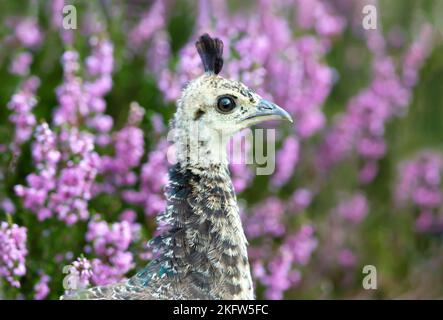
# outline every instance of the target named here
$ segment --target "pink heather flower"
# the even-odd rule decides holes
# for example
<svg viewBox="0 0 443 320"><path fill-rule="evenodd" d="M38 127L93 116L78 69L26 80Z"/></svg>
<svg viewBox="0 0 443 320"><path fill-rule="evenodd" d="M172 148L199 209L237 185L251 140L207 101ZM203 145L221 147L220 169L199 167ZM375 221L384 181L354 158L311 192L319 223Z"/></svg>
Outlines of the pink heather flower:
<svg viewBox="0 0 443 320"><path fill-rule="evenodd" d="M136 102L131 102L130 107L127 123L128 126L138 126L142 123L145 113L145 109Z"/></svg>
<svg viewBox="0 0 443 320"><path fill-rule="evenodd" d="M320 36L325 36L327 37L339 34L343 31L346 23L345 19L332 13L332 8L329 6L327 1L315 0L296 0L296 21L299 27L306 29L314 28Z"/></svg>
<svg viewBox="0 0 443 320"><path fill-rule="evenodd" d="M313 226L309 225L303 225L297 233L293 235L288 236L284 245L292 252L294 262L301 265L305 265L309 262L312 252L316 249L318 242L314 235L314 230Z"/></svg>
<svg viewBox="0 0 443 320"><path fill-rule="evenodd" d="M167 183L168 175L167 149L169 144L165 140L161 140L157 145L154 150L149 153L147 162L141 167L140 182L140 190L127 190L122 194L125 200L132 204L143 206L146 216L152 216L156 215L164 210L166 204L163 193L163 186Z"/></svg>
<svg viewBox="0 0 443 320"><path fill-rule="evenodd" d="M163 31L158 31L153 35L152 40L147 51L147 56L146 58L148 71L155 75L161 73L168 68L168 65L171 58L171 51L170 40L167 32Z"/></svg>
<svg viewBox="0 0 443 320"><path fill-rule="evenodd" d="M336 210L340 216L352 222L357 224L361 222L366 216L368 212L368 203L366 198L362 193L357 193L343 201L337 206Z"/></svg>
<svg viewBox="0 0 443 320"><path fill-rule="evenodd" d="M45 299L48 295L50 291L48 284L51 278L47 275L46 274L42 274L38 282L34 287L35 294L34 295L34 300L41 300Z"/></svg>
<svg viewBox="0 0 443 320"><path fill-rule="evenodd" d="M108 74L112 73L114 61L113 60L113 46L111 42L107 40L102 40L94 36L90 40L90 44L92 48L91 55L87 57L85 62L87 69L88 74L91 76L97 76L103 74Z"/></svg>
<svg viewBox="0 0 443 320"><path fill-rule="evenodd" d="M116 223L110 226L104 221L98 221L92 220L88 226L88 231L86 235L86 240L91 242L95 253L104 256L111 256L120 250L126 250L129 246L132 239L130 225L126 220L119 223Z"/></svg>
<svg viewBox="0 0 443 320"><path fill-rule="evenodd" d="M418 232L427 232L431 230L435 222L435 219L433 213L429 211L424 211L420 213L416 219L415 223L415 227Z"/></svg>
<svg viewBox="0 0 443 320"><path fill-rule="evenodd" d="M133 254L128 251L130 244L140 235L134 234L134 231L140 231L140 226L133 222L123 221L110 224L95 218L88 225L88 230L86 236L86 240L91 243L93 254L98 257L92 260L92 281L97 285L103 285L113 283L122 280L125 274L134 267Z"/></svg>
<svg viewBox="0 0 443 320"><path fill-rule="evenodd" d="M33 47L40 45L43 39L43 34L35 18L27 17L20 20L15 27L15 36L20 42L23 46L28 48Z"/></svg>
<svg viewBox="0 0 443 320"><path fill-rule="evenodd" d="M90 38L91 51L91 55L86 58L86 66L87 80L84 80L77 76L80 67L78 51L67 51L63 54L62 61L64 73L64 81L56 90L58 100L59 104L54 113L54 123L59 126L63 124L77 125L83 120L87 124L90 129L99 133L94 139L101 144L107 144L109 141L108 132L113 127L112 118L103 114L106 107L104 96L109 92L112 87L112 73L114 64L113 53L113 45L107 38L99 38L94 36Z"/></svg>
<svg viewBox="0 0 443 320"><path fill-rule="evenodd" d="M10 225L6 222L0 222L0 276L10 283L11 286L20 288L20 283L18 279L26 273L25 258L27 256L28 252L26 248L27 234L27 229L24 227L20 227L15 224Z"/></svg>
<svg viewBox="0 0 443 320"><path fill-rule="evenodd" d="M395 48L398 49L402 48L405 44L405 34L401 27L397 25L396 25L389 30L387 37L387 41L390 46Z"/></svg>
<svg viewBox="0 0 443 320"><path fill-rule="evenodd" d="M137 214L134 210L128 209L127 209L123 211L122 212L119 218L120 221L125 221L129 223L131 231L131 235L132 241L137 241L140 239L141 233L141 225L137 223L136 224Z"/></svg>
<svg viewBox="0 0 443 320"><path fill-rule="evenodd" d="M68 270L69 272L67 276L68 284L69 288L67 288L69 294L69 291L74 290L85 289L91 284L93 273L92 269L92 265L90 261L84 257L80 257L71 263Z"/></svg>
<svg viewBox="0 0 443 320"><path fill-rule="evenodd" d="M353 252L351 250L347 249L342 249L338 254L338 261L341 266L346 267L351 267L355 266L357 262L357 258Z"/></svg>
<svg viewBox="0 0 443 320"><path fill-rule="evenodd" d="M376 176L378 172L378 163L375 161L369 161L364 164L359 173L359 181L360 181L364 184L371 183L369 182L373 181Z"/></svg>
<svg viewBox="0 0 443 320"><path fill-rule="evenodd" d="M253 262L253 272L255 277L266 287L265 293L266 299L282 299L285 291L301 282L301 274L299 268L308 263L313 252L317 247L318 242L314 234L314 228L310 225L303 225L300 230L296 233L287 237L284 241L276 255L272 257L265 268L262 261Z"/></svg>
<svg viewBox="0 0 443 320"><path fill-rule="evenodd" d="M441 217L439 217L439 210L443 201L443 195L441 189L441 183L443 168L443 156L437 152L424 150L420 152L410 159L406 160L399 165L398 170L398 179L396 187L396 195L397 203L404 206L409 204L418 209L420 213L416 221L417 230L422 232L428 231L435 225L438 227L441 223Z"/></svg>
<svg viewBox="0 0 443 320"><path fill-rule="evenodd" d="M129 36L129 44L137 50L142 44L147 42L159 33L162 33L166 25L166 17L167 11L166 9L167 1L156 0L151 6L149 10L143 14L143 16L136 26L130 31Z"/></svg>
<svg viewBox="0 0 443 320"><path fill-rule="evenodd" d="M285 211L285 207L281 200L276 197L268 197L264 202L257 205L251 210L251 215L245 217L245 232L250 239L256 238L266 234L278 237L284 235L286 229L284 224L283 217Z"/></svg>
<svg viewBox="0 0 443 320"><path fill-rule="evenodd" d="M410 99L412 87L415 83L415 77L429 51L429 45L432 29L428 26L423 27L423 37L413 43L403 61L405 67L401 76L396 73L393 59L385 53L384 37L378 32L366 33L368 45L375 56L372 67L373 77L372 81L368 87L358 93L355 97L351 98L345 112L337 116L333 125L326 135L318 153L317 164L321 169L327 169L347 156L351 151L355 151L364 161L359 176L359 181L365 184L373 181L378 171L377 161L386 154L386 145L384 139L384 130L386 123L396 116L404 114Z"/></svg>
<svg viewBox="0 0 443 320"><path fill-rule="evenodd" d="M156 134L161 134L166 130L165 125L163 121L163 119L161 115L157 113L156 113L152 115L151 120L152 125L153 129Z"/></svg>
<svg viewBox="0 0 443 320"><path fill-rule="evenodd" d="M51 25L57 28L61 28L63 24L63 8L65 4L65 0L51 0Z"/></svg>
<svg viewBox="0 0 443 320"><path fill-rule="evenodd" d="M43 124L37 127L35 135L35 141L32 148L33 158L39 171L38 175L33 173L27 176L27 180L29 187L27 187L20 185L15 186L16 195L23 198L23 206L28 209L31 209L42 220L52 215L50 211L43 207L49 191L55 188L55 179L56 169L60 156L60 152L56 150L56 137L45 122Z"/></svg>
<svg viewBox="0 0 443 320"><path fill-rule="evenodd" d="M62 152L62 158L65 162L65 166L60 171L57 183L57 187L49 198L48 209L57 214L58 218L68 224L73 224L80 220L85 220L89 217L88 202L91 198L92 187L100 165L100 159L98 155L94 150L93 136L85 132L80 132L74 128L69 130L62 129L59 138ZM77 157L76 164L67 157Z"/></svg>
<svg viewBox="0 0 443 320"><path fill-rule="evenodd" d="M433 30L431 25L426 24L421 28L420 34L411 46L404 58L402 78L404 84L408 87L413 87L416 83L418 79L418 72L430 52L431 47L431 43Z"/></svg>
<svg viewBox="0 0 443 320"><path fill-rule="evenodd" d="M311 190L305 188L301 188L295 190L288 202L288 206L289 210L295 213L297 213L303 210L310 205L314 195L313 194Z"/></svg>
<svg viewBox="0 0 443 320"><path fill-rule="evenodd" d="M280 187L289 181L293 174L295 168L297 164L299 157L299 142L297 138L293 136L288 136L285 140L281 149L277 152L276 161L276 171L272 177L271 182L273 186Z"/></svg>
<svg viewBox="0 0 443 320"><path fill-rule="evenodd" d="M262 277L262 282L267 288L265 292L265 298L273 300L279 300L283 298L283 292L289 289L293 284L292 280L293 278L297 279L298 277L291 276L291 273L297 273L297 270L291 270L292 266L291 255L283 248L279 253L268 265L269 272L270 274Z"/></svg>
<svg viewBox="0 0 443 320"><path fill-rule="evenodd" d="M87 133L80 132L75 128L69 129L63 128L58 136L54 135L47 124L43 123L36 130L36 140L33 145L33 157L38 171L27 176L27 186L16 185L15 189L17 196L22 197L24 207L35 213L40 221L54 216L70 225L75 223L79 220L85 220L89 217L88 202L91 198L92 187L99 167L99 155L94 151L93 136Z"/></svg>
<svg viewBox="0 0 443 320"><path fill-rule="evenodd" d="M78 124L78 115L87 113L87 103L82 91L82 86L81 79L75 76L80 67L78 60L79 56L76 51L66 51L62 57L62 62L64 73L64 81L56 90L56 92L59 104L54 112L54 123L59 126L63 123L68 123L74 125Z"/></svg>
<svg viewBox="0 0 443 320"><path fill-rule="evenodd" d="M419 207L431 209L436 209L440 206L442 199L440 188L442 170L443 168L443 158L439 153L430 151L424 151L419 153L411 159L405 161L399 165L399 179L397 185L397 199L399 203L405 203L410 201Z"/></svg>
<svg viewBox="0 0 443 320"><path fill-rule="evenodd" d="M14 214L16 210L15 206L11 199L7 198L3 198L5 199L0 200L0 209L4 211L5 213L10 214Z"/></svg>
<svg viewBox="0 0 443 320"><path fill-rule="evenodd" d="M100 191L110 193L114 192L117 187L132 186L137 182L137 177L133 170L140 165L141 159L144 153L144 137L143 132L138 126L143 119L144 109L136 103L131 103L127 124L113 135L114 149L114 156L102 156L102 163L101 172L105 178L105 182L99 187Z"/></svg>
<svg viewBox="0 0 443 320"><path fill-rule="evenodd" d="M90 279L92 276L92 266L90 262L85 258L81 257L72 263L72 265L79 276L80 284L85 287L89 284Z"/></svg>
<svg viewBox="0 0 443 320"><path fill-rule="evenodd" d="M28 52L23 52L18 54L17 54L12 61L11 66L10 64L9 72L15 75L24 76L28 75L30 70L30 66L32 62L33 58L32 54Z"/></svg>
<svg viewBox="0 0 443 320"><path fill-rule="evenodd" d="M7 106L12 112L9 118L10 122L15 126L15 133L12 145L13 150L17 150L24 142L28 141L36 124L36 120L32 111L37 102L36 97L36 91L40 83L39 77L30 77L23 82L20 88L12 97Z"/></svg>

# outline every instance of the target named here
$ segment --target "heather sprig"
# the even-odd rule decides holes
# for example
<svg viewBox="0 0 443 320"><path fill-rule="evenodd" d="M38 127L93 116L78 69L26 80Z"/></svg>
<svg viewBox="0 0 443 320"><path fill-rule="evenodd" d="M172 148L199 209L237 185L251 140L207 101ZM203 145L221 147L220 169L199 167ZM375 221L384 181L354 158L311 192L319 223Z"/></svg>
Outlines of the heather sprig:
<svg viewBox="0 0 443 320"><path fill-rule="evenodd" d="M103 285L117 282L123 279L126 274L134 267L134 259L133 254L128 250L131 243L138 239L139 225L130 220L124 220L110 224L96 217L88 223L88 230L86 234L86 239L89 243L85 250L93 254L95 258L91 259L91 280L94 285Z"/></svg>
<svg viewBox="0 0 443 320"><path fill-rule="evenodd" d="M26 268L25 261L28 254L26 240L27 242L27 229L16 224L0 221L0 278L4 278L12 287L20 288L20 278L26 274Z"/></svg>
<svg viewBox="0 0 443 320"><path fill-rule="evenodd" d="M406 206L411 205L418 212L415 222L415 227L418 232L431 232L440 230L443 226L443 221L441 215L441 206L443 199L443 195L441 187L441 181L443 169L443 156L438 152L424 149L411 158L404 161L398 165L398 177L395 191L397 204L401 206Z"/></svg>
<svg viewBox="0 0 443 320"><path fill-rule="evenodd" d="M19 185L15 186L16 195L23 198L23 206L37 215L38 219L41 221L54 216L70 225L80 220L85 220L89 217L88 202L91 198L93 184L98 171L100 158L94 150L93 136L85 132L80 132L75 128L63 128L57 136L45 122L37 127L33 149L33 158L38 171L27 176L27 186Z"/></svg>

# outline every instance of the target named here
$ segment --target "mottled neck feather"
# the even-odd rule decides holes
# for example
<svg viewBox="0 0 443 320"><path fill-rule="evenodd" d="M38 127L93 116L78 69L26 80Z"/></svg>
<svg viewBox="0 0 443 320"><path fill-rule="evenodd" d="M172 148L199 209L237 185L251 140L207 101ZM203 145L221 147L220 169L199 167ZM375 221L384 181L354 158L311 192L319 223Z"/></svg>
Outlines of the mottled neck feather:
<svg viewBox="0 0 443 320"><path fill-rule="evenodd" d="M177 111L174 119L171 123L171 136L175 149L175 154L177 161L183 166L195 170L203 169L207 170L216 165L227 167L228 163L226 148L228 142L231 136L221 134L219 131L212 129L200 121L195 121L185 116L183 103L179 101Z"/></svg>
<svg viewBox="0 0 443 320"><path fill-rule="evenodd" d="M236 198L227 167L223 165L217 165L201 170L197 167L183 166L177 163L169 171L169 182L166 189L167 208L163 214L159 216L159 223L168 225L168 229L152 241L153 247L157 249L159 256L144 272L139 273L139 277L152 277L152 272L162 273L165 269L166 278L174 280L171 286L188 286L176 292L189 292L185 296L191 294L190 298L229 299L254 299L249 264L247 254L247 243L241 223ZM195 288L192 294L188 291L190 286Z"/></svg>

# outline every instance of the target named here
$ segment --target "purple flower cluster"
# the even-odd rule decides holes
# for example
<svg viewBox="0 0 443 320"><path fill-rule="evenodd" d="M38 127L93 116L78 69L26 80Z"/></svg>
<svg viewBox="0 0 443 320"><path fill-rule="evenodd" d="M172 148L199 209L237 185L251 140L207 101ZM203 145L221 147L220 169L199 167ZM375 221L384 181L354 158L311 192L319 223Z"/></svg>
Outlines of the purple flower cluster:
<svg viewBox="0 0 443 320"><path fill-rule="evenodd" d="M279 237L284 235L286 230L283 218L285 211L285 205L278 197L268 197L264 202L257 205L251 210L252 214L245 217L245 232L249 239L253 239L265 235Z"/></svg>
<svg viewBox="0 0 443 320"><path fill-rule="evenodd" d="M16 208L13 201L9 198L5 198L1 200L0 201L0 209L4 211L6 213L11 215L16 213Z"/></svg>
<svg viewBox="0 0 443 320"><path fill-rule="evenodd" d="M28 52L22 52L18 54L17 54L12 61L10 66L9 71L12 74L20 76L26 76L29 74L30 70L30 66L32 62L33 58L32 54Z"/></svg>
<svg viewBox="0 0 443 320"><path fill-rule="evenodd" d="M29 140L36 124L36 120L32 111L37 102L35 95L36 95L36 91L40 84L39 78L35 77L30 77L23 82L20 89L12 97L7 106L12 112L9 118L10 122L14 125L15 131L14 138L11 147L12 151L17 151L23 143Z"/></svg>
<svg viewBox="0 0 443 320"><path fill-rule="evenodd" d="M106 182L100 186L101 191L110 193L115 192L115 187L133 186L137 181L137 177L133 170L139 166L144 152L144 138L142 129L138 127L142 120L145 112L143 108L134 101L130 106L129 116L126 125L120 130L116 132L113 137L114 155L110 156L104 155L102 159L101 174L105 177Z"/></svg>
<svg viewBox="0 0 443 320"><path fill-rule="evenodd" d="M168 1L157 0L152 3L148 11L144 12L139 22L130 30L128 42L130 47L138 52L143 49L145 53L147 71L157 78L159 87L164 88L164 92L168 92L171 97L179 96L176 88L165 89L170 84L172 75L168 69L169 64L172 56L170 39L166 30L167 20L168 19L167 8L170 2ZM174 98L170 98L169 100L174 100Z"/></svg>
<svg viewBox="0 0 443 320"><path fill-rule="evenodd" d="M144 43L145 43L152 39L157 33L162 32L166 26L166 9L167 1L155 0L149 10L145 12L140 20L133 29L129 32L129 42L131 46L137 49Z"/></svg>
<svg viewBox="0 0 443 320"><path fill-rule="evenodd" d="M411 88L415 86L418 80L418 72L421 68L431 50L431 41L433 30L429 24L425 24L422 28L417 38L411 45L409 49L406 53L403 59L402 80L406 87Z"/></svg>
<svg viewBox="0 0 443 320"><path fill-rule="evenodd" d="M33 149L33 156L38 172L29 174L26 180L28 186L16 185L15 190L17 195L22 198L24 207L37 214L38 219L42 220L54 216L68 224L73 224L80 220L85 220L89 217L88 202L91 197L91 191L99 166L100 158L94 150L93 137L88 133L80 132L75 128L68 129L62 128L58 137L52 132L47 124L43 124L37 127Z"/></svg>
<svg viewBox="0 0 443 320"><path fill-rule="evenodd" d="M322 240L323 244L319 250L318 255L320 259L319 263L324 266L325 271L330 268L333 273L336 265L346 268L354 268L358 263L360 255L358 251L359 242L355 237L359 227L369 212L369 204L365 195L361 192L357 192L352 194L343 196L335 207L331 211L328 218L322 226Z"/></svg>
<svg viewBox="0 0 443 320"><path fill-rule="evenodd" d="M28 187L20 185L15 186L15 191L17 195L23 199L23 206L37 214L40 221L52 215L45 207L45 203L49 192L55 188L55 179L57 171L57 165L61 158L61 154L56 148L57 143L55 134L51 131L45 122L37 127L35 135L35 141L33 144L33 158L39 172L31 174L27 177Z"/></svg>
<svg viewBox="0 0 443 320"><path fill-rule="evenodd" d="M95 143L102 144L109 143L109 132L112 128L113 124L112 118L104 113L106 106L103 96L112 88L111 74L113 69L113 46L109 40L92 36L90 42L92 49L91 55L86 58L86 74L89 80L85 81L76 75L80 71L79 54L75 51L66 51L63 56L62 61L64 73L64 81L56 90L59 104L54 113L54 125L58 134L53 133L46 123L39 126L35 135L36 139L33 145L33 156L38 172L30 174L27 178L27 187L19 185L15 187L16 194L24 199L24 207L37 214L39 221L54 216L70 225L75 223L79 220L85 220L89 217L88 202L91 198L97 173L102 169L100 156L94 151ZM96 134L78 129L82 122L86 124L89 130Z"/></svg>
<svg viewBox="0 0 443 320"><path fill-rule="evenodd" d="M65 288L69 292L71 290L86 289L91 283L92 275L93 277L92 265L90 261L84 257L80 257L71 263L68 269L68 273L65 281L67 282Z"/></svg>
<svg viewBox="0 0 443 320"><path fill-rule="evenodd" d="M83 93L81 79L75 75L80 68L78 51L66 51L62 57L62 62L64 73L64 82L58 87L56 91L59 105L54 113L54 123L57 125L66 124L77 125L79 122L79 116L88 114L89 107Z"/></svg>
<svg viewBox="0 0 443 320"><path fill-rule="evenodd" d="M88 226L88 230L86 234L86 239L91 245L84 250L89 251L91 250L96 258L92 259L92 282L97 285L103 285L117 282L121 280L127 272L134 267L133 254L127 250L137 235L135 231L139 229L139 225L131 221L124 220L110 224L105 221L101 220L96 217L89 222Z"/></svg>
<svg viewBox="0 0 443 320"><path fill-rule="evenodd" d="M337 35L341 33L346 25L346 20L342 17L334 13L334 8L328 4L328 2L320 0L297 0L296 3L297 8L296 13L296 22L299 27L305 29L314 29L319 36L325 37L329 37Z"/></svg>
<svg viewBox="0 0 443 320"><path fill-rule="evenodd" d="M15 31L8 36L5 42L11 44L18 44L26 48L32 48L37 47L43 42L44 36L36 18L32 17L14 17L6 19L6 26Z"/></svg>
<svg viewBox="0 0 443 320"><path fill-rule="evenodd" d="M114 66L113 49L113 45L108 38L93 36L90 39L91 52L90 56L86 58L86 73L89 79L84 82L83 89L85 98L89 107L88 114L84 115L87 117L86 123L88 127L96 132L96 142L101 145L106 145L109 141L109 132L112 128L113 124L113 118L104 114L106 103L103 97L112 89L112 74Z"/></svg>
<svg viewBox="0 0 443 320"><path fill-rule="evenodd" d="M69 124L77 127L80 123L85 122L89 129L94 131L96 134L95 138L96 142L102 145L109 143L109 137L108 133L112 129L113 121L111 117L104 114L106 107L106 103L103 97L112 87L112 74L114 62L113 57L113 45L108 39L91 36L90 43L92 49L91 55L86 58L86 75L89 79L85 81L77 75L80 70L79 56L76 51L66 51L63 56L62 61L64 72L64 81L57 89L57 95L59 104L54 114L54 121L55 125Z"/></svg>
<svg viewBox="0 0 443 320"><path fill-rule="evenodd" d="M314 228L310 225L303 225L297 233L288 236L280 247L276 255L272 257L265 268L263 261L259 260L253 263L253 271L254 275L266 288L265 295L267 299L282 299L284 291L299 283L301 279L300 267L306 265L309 261L314 250L316 249L318 242L314 234Z"/></svg>
<svg viewBox="0 0 443 320"><path fill-rule="evenodd" d="M39 280L34 287L35 294L34 295L34 300L42 300L46 298L50 292L50 288L49 288L48 284L51 278L47 275L46 274L42 274Z"/></svg>
<svg viewBox="0 0 443 320"><path fill-rule="evenodd" d="M384 140L385 124L394 117L404 114L410 99L411 90L416 80L413 81L409 78L415 78L418 70L428 53L431 33L430 27L426 25L423 29L422 36L411 47L403 62L403 77L399 76L396 71L393 59L385 53L384 38L379 33L371 34L368 38L368 45L374 53L373 69L373 78L369 86L350 99L345 112L337 117L335 123L325 136L324 141L318 152L318 167L325 169L343 159L351 150L355 150L358 155L363 161L363 165L360 169L359 180L363 183L370 183L378 173L378 160L384 156L387 148Z"/></svg>
<svg viewBox="0 0 443 320"><path fill-rule="evenodd" d="M356 193L350 197L340 202L336 209L339 216L343 218L356 224L359 224L365 218L368 213L368 205L366 197L360 193Z"/></svg>
<svg viewBox="0 0 443 320"><path fill-rule="evenodd" d="M271 180L272 185L276 187L280 187L289 181L292 176L298 161L299 157L299 140L293 136L288 136L284 141L282 148L277 152L276 159L276 171L272 177Z"/></svg>
<svg viewBox="0 0 443 320"><path fill-rule="evenodd" d="M440 153L432 151L422 151L412 158L401 163L398 169L398 181L396 187L396 194L397 202L401 205L411 204L418 210L419 214L416 220L416 227L418 231L423 232L431 231L435 228L441 228L443 225L441 206L443 202L443 194L441 190L441 182L443 170L443 157Z"/></svg>
<svg viewBox="0 0 443 320"><path fill-rule="evenodd" d="M20 286L19 278L26 273L25 259L28 253L26 248L27 234L27 229L14 224L11 225L3 221L0 224L0 276L8 281L11 286L19 288Z"/></svg>
<svg viewBox="0 0 443 320"><path fill-rule="evenodd" d="M292 194L288 201L288 210L293 213L298 213L302 211L310 205L314 196L314 194L310 189L304 188L297 188Z"/></svg>
<svg viewBox="0 0 443 320"><path fill-rule="evenodd" d="M166 185L168 177L168 169L167 150L169 145L166 140L160 140L155 149L150 152L149 153L147 162L142 166L140 176L140 190L126 190L123 194L124 199L130 203L143 206L146 216L154 216L164 210L166 204L163 192L163 187Z"/></svg>

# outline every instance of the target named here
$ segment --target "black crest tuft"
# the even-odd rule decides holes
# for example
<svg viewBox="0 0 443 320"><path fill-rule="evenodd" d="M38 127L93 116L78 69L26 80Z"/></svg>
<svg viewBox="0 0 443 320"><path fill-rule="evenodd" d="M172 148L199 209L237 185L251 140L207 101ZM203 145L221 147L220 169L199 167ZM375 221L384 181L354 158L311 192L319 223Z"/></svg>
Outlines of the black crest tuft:
<svg viewBox="0 0 443 320"><path fill-rule="evenodd" d="M217 38L213 39L205 32L199 39L196 43L196 47L204 66L205 72L210 72L215 74L219 74L223 66L223 42Z"/></svg>

